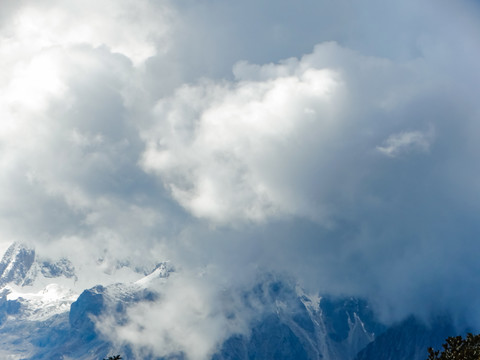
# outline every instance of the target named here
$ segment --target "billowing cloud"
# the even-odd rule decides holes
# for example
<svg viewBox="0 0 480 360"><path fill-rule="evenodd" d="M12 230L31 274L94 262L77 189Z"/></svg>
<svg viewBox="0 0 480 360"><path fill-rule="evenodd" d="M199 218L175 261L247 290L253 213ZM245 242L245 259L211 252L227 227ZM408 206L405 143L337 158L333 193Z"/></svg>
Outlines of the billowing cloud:
<svg viewBox="0 0 480 360"><path fill-rule="evenodd" d="M288 181L295 181L282 171L283 165L291 163L282 154L289 156L293 147L300 150L303 145L302 133L317 116L317 112L323 113L328 112L330 99L338 86L336 76L332 71L310 69L297 76L289 76L272 79L265 82L241 82L236 86L209 84L199 87L185 87L180 90L175 98L159 102L154 114L164 121L159 122L159 128L144 133L148 143L143 162L145 169L160 173L176 199L196 216L209 218L215 221L227 221L233 218L261 220L271 215L296 212L296 207L303 207L294 200L295 194L289 194ZM287 183L277 182L279 177L285 178Z"/></svg>
<svg viewBox="0 0 480 360"><path fill-rule="evenodd" d="M287 216L304 216L326 224L363 198L377 194L364 192L372 177L381 172L384 164L377 151L390 156L416 151L424 153L434 145L434 128L449 120L435 110L428 110L430 97L446 97L438 89L438 78L431 76L436 59L421 59L403 63L380 58L367 57L333 43L317 45L314 52L299 59L288 59L279 64L259 66L240 63L234 69L237 79L232 82L204 81L197 85L183 86L171 97L160 100L155 107L152 124L141 135L148 145L141 162L145 170L158 174L175 199L195 216L223 224L238 221L261 221Z"/></svg>
<svg viewBox="0 0 480 360"><path fill-rule="evenodd" d="M160 291L159 299L154 302L145 302L127 309L128 322L122 326L116 322L115 316L105 315L98 320L98 328L107 336L114 340L117 345L130 344L136 344L134 351L139 358L145 357L153 353L159 356L168 356L174 354L184 354L190 359L199 360L211 357L222 340L226 340L232 333L248 333L248 322L253 316L254 308L247 312L245 306L241 306L239 293L233 295L224 290L220 292L221 287L214 280L216 276L204 276L207 274L188 274L184 273L178 277L174 273L169 279L158 284L149 284Z"/></svg>
<svg viewBox="0 0 480 360"><path fill-rule="evenodd" d="M1 43L1 64L5 71L0 80L0 111L2 122L0 130L1 164L3 170L0 179L3 188L8 190L1 193L2 238L6 240L43 240L73 236L90 237L92 232L107 232L113 228L122 229L125 235L131 238L130 226L122 226L127 218L137 219L139 230L152 224L151 219L160 217L153 207L145 204L138 189L150 186L148 179L135 164L142 145L135 130L134 114L138 111L142 90L139 80L143 63L149 58L161 52L159 44L166 44L165 37L169 14L166 8L128 2L118 3L102 3L101 7L73 2L67 7L54 2L41 4L28 4L14 9L2 24Z"/></svg>

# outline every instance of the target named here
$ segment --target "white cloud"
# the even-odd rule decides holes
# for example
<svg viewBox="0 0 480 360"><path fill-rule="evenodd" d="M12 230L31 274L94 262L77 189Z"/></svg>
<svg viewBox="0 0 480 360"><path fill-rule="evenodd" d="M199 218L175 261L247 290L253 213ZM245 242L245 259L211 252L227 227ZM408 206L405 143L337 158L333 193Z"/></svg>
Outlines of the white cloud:
<svg viewBox="0 0 480 360"><path fill-rule="evenodd" d="M187 272L180 275L174 273L165 281L158 281L154 288L160 293L158 301L136 304L127 309L128 322L121 325L116 322L115 314L103 316L97 320L97 327L106 336L120 345L129 344L135 344L134 350L139 358L153 353L157 356L166 356L183 353L188 359L197 360L207 359L212 356L224 340L234 333L247 333L249 320L253 314L252 308L249 314L244 305L240 304L238 293L231 297L231 289L221 290L225 284L216 283L216 275L210 276L206 273L199 275L191 274Z"/></svg>
<svg viewBox="0 0 480 360"><path fill-rule="evenodd" d="M140 99L144 91L140 80L144 74L145 63L151 56L160 56L168 49L166 35L171 13L167 7L146 2L72 2L67 5L56 1L41 3L29 3L9 9L11 13L0 25L0 65L4 70L0 76L0 163L1 167L0 184L5 190L0 195L0 233L5 241L52 241L71 236L83 238L97 248L95 237L107 227L124 234L123 240L153 228L164 222L157 205L148 204L156 197L145 197L143 189L154 185L136 164L141 146L135 127L143 103Z"/></svg>
<svg viewBox="0 0 480 360"><path fill-rule="evenodd" d="M391 157L395 157L403 153L418 150L416 151L426 152L430 149L431 143L433 139L433 131L431 128L430 131L426 133L419 131L402 132L397 134L390 135L384 142L384 146L377 146L377 150L386 155Z"/></svg>
<svg viewBox="0 0 480 360"><path fill-rule="evenodd" d="M172 97L160 100L156 106L152 125L141 134L147 145L142 162L145 169L158 175L178 202L195 216L223 224L247 221L261 222L286 216L305 216L327 225L345 196L357 196L362 179L355 175L363 167L375 171L373 152L378 138L390 136L383 147L377 149L392 156L409 148L428 150L432 136L428 134L404 131L399 135L386 135L399 128L410 127L413 120L398 122L394 114L413 111L418 97L436 93L436 79L429 80L422 72L426 61L396 63L386 59L367 57L333 43L317 45L314 52L299 59L289 59L277 65L270 64L262 66L239 63L235 68L236 82L218 82L206 81L180 88ZM414 119L422 125L426 119Z"/></svg>
<svg viewBox="0 0 480 360"><path fill-rule="evenodd" d="M31 3L18 9L4 27L10 27L7 33L7 37L2 47L3 51L27 53L53 47L65 47L84 44L96 48L104 46L114 53L118 53L127 57L136 65L157 54L157 41L164 39L168 29L168 22L171 15L169 8L165 6L153 6L144 1L138 2L127 0L120 1L104 1L100 3L93 1L72 1L66 6L58 1L52 1L41 3ZM163 52L167 43L163 42Z"/></svg>
<svg viewBox="0 0 480 360"><path fill-rule="evenodd" d="M312 112L325 113L328 109L330 99L339 85L334 71L309 69L298 76L293 75L274 79L266 82L242 82L235 86L227 86L208 83L203 86L182 88L174 98L159 102L155 111L157 118L168 120L159 122L155 131L146 131L144 137L148 144L143 163L146 169L159 173L171 189L175 198L197 216L222 221L237 217L255 220L262 220L270 215L293 212L288 201L281 193L284 189L269 186L270 170L265 162L274 161L279 167L277 151L288 151L290 147L297 147L300 135L296 133L319 121L328 122L328 118L319 120ZM303 115L310 111L310 116ZM197 103L199 108L193 108Z"/></svg>

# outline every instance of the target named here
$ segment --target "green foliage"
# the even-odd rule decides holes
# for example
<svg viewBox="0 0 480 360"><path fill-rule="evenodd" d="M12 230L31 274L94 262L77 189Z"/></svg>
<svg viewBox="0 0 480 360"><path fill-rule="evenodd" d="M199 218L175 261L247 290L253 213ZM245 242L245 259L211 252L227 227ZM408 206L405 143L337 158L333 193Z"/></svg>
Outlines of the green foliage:
<svg viewBox="0 0 480 360"><path fill-rule="evenodd" d="M427 360L480 360L480 335L473 335L469 333L464 340L461 336L452 337L446 338L446 343L442 345L444 351L440 352L439 350L434 351L432 348L428 348L429 356Z"/></svg>
<svg viewBox="0 0 480 360"><path fill-rule="evenodd" d="M106 359L102 359L105 360L120 360L123 358L119 355L114 355L116 356L111 356Z"/></svg>

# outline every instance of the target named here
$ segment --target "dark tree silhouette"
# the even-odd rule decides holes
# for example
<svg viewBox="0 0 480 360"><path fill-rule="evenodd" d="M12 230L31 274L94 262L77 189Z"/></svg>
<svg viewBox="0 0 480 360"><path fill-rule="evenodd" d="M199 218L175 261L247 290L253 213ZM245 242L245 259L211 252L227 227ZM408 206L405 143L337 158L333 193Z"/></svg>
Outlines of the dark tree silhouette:
<svg viewBox="0 0 480 360"><path fill-rule="evenodd" d="M116 356L111 356L106 359L105 358L102 360L120 360L123 358L119 355L114 355Z"/></svg>
<svg viewBox="0 0 480 360"><path fill-rule="evenodd" d="M443 351L436 350L436 351L431 348L428 349L429 355L428 360L480 360L480 335L474 335L469 333L464 340L461 336L452 337L446 338L446 343L442 345Z"/></svg>

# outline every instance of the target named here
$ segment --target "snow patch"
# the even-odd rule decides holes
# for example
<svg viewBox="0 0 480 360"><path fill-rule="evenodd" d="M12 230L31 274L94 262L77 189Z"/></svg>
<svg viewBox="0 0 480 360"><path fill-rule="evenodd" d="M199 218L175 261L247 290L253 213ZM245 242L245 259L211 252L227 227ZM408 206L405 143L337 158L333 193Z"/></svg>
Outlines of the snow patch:
<svg viewBox="0 0 480 360"><path fill-rule="evenodd" d="M70 311L70 305L77 299L79 294L70 289L57 284L49 284L43 289L37 292L24 292L23 289L16 286L6 286L5 289L8 292L7 296L7 300L17 300L23 306L19 316L23 319L27 319L33 321L39 321L44 320L52 316Z"/></svg>

